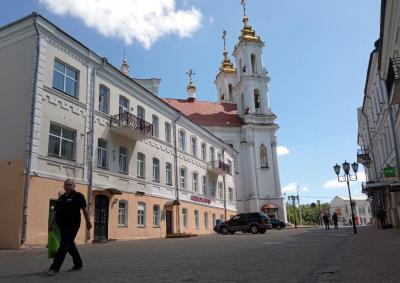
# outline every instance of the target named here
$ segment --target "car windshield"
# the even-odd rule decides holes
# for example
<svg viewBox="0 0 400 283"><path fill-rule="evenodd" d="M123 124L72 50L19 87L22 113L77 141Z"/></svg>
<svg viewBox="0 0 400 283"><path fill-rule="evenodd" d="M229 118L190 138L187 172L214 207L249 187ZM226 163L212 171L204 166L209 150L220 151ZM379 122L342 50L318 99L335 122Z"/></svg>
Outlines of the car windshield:
<svg viewBox="0 0 400 283"><path fill-rule="evenodd" d="M260 215L264 218L269 219L269 217L266 213L262 212L260 212Z"/></svg>

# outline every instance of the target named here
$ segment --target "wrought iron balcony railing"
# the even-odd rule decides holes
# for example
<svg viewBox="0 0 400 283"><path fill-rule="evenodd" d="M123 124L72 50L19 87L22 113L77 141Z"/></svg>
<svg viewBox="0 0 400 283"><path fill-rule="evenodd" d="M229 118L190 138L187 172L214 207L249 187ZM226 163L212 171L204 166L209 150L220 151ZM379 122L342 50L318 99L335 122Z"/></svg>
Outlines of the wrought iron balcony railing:
<svg viewBox="0 0 400 283"><path fill-rule="evenodd" d="M210 169L215 172L217 173L224 174L230 172L230 170L229 165L220 160L214 160L210 162Z"/></svg>
<svg viewBox="0 0 400 283"><path fill-rule="evenodd" d="M133 130L138 133L143 135L144 136L152 136L153 132L153 128L152 124L128 112L123 112L125 113L122 113L111 116L110 121L110 128L128 128Z"/></svg>
<svg viewBox="0 0 400 283"><path fill-rule="evenodd" d="M357 150L357 162L367 166L371 163L371 160L368 149L361 148Z"/></svg>

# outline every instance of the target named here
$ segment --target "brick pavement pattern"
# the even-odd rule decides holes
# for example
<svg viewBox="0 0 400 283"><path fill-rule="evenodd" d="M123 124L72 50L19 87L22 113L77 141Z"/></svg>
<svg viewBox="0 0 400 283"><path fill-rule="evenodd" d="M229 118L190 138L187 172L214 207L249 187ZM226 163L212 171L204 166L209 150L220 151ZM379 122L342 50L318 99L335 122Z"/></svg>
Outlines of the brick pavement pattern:
<svg viewBox="0 0 400 283"><path fill-rule="evenodd" d="M51 262L46 258L47 252L44 248L15 251L0 251L0 282L158 282L336 282L399 282L400 264L396 257L400 250L400 232L396 230L377 230L373 228L360 228L358 235L353 236L350 229L344 228L337 231L326 231L322 229L290 229L278 231L269 231L264 235L239 234L231 235L214 235L180 239L154 239L86 245L79 247L84 263L84 270L79 272L66 272L72 265L71 260L67 259L61 272L54 277L49 277L43 272Z"/></svg>

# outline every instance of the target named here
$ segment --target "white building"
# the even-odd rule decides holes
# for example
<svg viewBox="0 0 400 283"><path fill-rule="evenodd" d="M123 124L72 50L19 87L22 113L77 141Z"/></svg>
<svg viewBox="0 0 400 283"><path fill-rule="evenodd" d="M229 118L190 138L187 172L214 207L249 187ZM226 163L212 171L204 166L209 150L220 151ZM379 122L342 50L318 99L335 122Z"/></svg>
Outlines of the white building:
<svg viewBox="0 0 400 283"><path fill-rule="evenodd" d="M330 215L332 216L335 211L338 216L339 225L347 226L351 226L351 218L352 220L351 211L349 197L340 196L336 196L330 203ZM372 216L369 199L365 197L352 197L353 211L356 225L364 225L371 224Z"/></svg>
<svg viewBox="0 0 400 283"><path fill-rule="evenodd" d="M215 80L218 98L217 103L196 100L195 95L190 95L187 100L171 99L164 99L167 103L186 114L190 119L203 126L239 152L235 169L237 173L238 190L237 197L237 206L240 211L258 211L262 210L274 217L286 220L285 202L281 192L277 155L277 143L276 132L279 126L275 123L276 115L272 112L268 96L269 75L263 65L262 52L264 44L249 24L249 20L246 13L243 18L243 27L233 53L236 64L236 69L228 57L228 52L225 46L223 54L224 57Z"/></svg>

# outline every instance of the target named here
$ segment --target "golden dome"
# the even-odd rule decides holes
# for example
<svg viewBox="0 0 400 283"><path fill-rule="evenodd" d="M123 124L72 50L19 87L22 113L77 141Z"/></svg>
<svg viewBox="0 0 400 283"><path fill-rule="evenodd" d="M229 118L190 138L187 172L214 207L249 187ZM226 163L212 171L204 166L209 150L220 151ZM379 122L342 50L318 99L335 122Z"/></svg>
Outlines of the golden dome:
<svg viewBox="0 0 400 283"><path fill-rule="evenodd" d="M187 87L187 90L194 89L192 90L196 90L196 87L191 81Z"/></svg>
<svg viewBox="0 0 400 283"><path fill-rule="evenodd" d="M243 29L241 30L241 34L239 38L242 41L261 42L261 40L259 36L257 36L255 32L252 28L248 23L249 20L246 14L245 14L242 21L243 21L244 25Z"/></svg>
<svg viewBox="0 0 400 283"><path fill-rule="evenodd" d="M233 67L233 63L231 63L230 59L228 57L228 52L225 48L223 53L224 57L224 58L222 62L221 63L220 71L226 73L236 73L236 68Z"/></svg>

